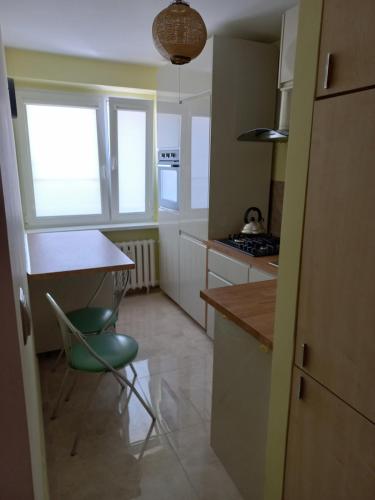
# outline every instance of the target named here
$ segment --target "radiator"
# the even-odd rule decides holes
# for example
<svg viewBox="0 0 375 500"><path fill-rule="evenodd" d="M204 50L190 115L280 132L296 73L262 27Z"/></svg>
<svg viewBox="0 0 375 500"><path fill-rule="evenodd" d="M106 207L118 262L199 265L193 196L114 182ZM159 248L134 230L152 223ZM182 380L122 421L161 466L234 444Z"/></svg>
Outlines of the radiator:
<svg viewBox="0 0 375 500"><path fill-rule="evenodd" d="M155 262L155 240L143 240L141 241L130 241L119 243L115 243L117 247L128 256L131 260L135 262L135 269L130 271L130 277L127 289L138 289L147 288L147 292L152 287L157 285L156 279ZM118 290L122 288L126 277L126 272L115 272L115 289Z"/></svg>

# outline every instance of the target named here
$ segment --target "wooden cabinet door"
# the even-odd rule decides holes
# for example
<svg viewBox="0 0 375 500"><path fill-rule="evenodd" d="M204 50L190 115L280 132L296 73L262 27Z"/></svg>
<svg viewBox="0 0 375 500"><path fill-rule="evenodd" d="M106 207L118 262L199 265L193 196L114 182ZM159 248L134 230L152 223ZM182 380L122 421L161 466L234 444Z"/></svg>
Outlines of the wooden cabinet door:
<svg viewBox="0 0 375 500"><path fill-rule="evenodd" d="M364 91L315 102L305 217L297 324L296 363L320 382L375 423L375 402L374 391L375 369L375 142L375 89Z"/></svg>
<svg viewBox="0 0 375 500"><path fill-rule="evenodd" d="M325 0L324 5L317 85L317 97L366 87L375 85L375 31L374 27L375 13L375 0Z"/></svg>
<svg viewBox="0 0 375 500"><path fill-rule="evenodd" d="M300 370L295 369L294 375L288 437L284 491L284 500L373 500L375 496L375 426L346 404ZM299 387L302 378L302 393Z"/></svg>

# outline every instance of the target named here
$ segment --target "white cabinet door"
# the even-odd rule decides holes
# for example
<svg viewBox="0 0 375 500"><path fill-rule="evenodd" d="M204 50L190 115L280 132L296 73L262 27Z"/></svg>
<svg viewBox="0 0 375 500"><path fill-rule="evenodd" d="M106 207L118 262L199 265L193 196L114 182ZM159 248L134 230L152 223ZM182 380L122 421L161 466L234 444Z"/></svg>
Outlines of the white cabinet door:
<svg viewBox="0 0 375 500"><path fill-rule="evenodd" d="M208 250L208 270L213 272L217 275L223 278L233 284L240 284L249 282L249 266L243 263L226 256L214 250Z"/></svg>
<svg viewBox="0 0 375 500"><path fill-rule="evenodd" d="M171 298L176 302L179 303L179 229L178 222L171 222L169 223L164 223L159 225L159 234L160 272L160 288Z"/></svg>
<svg viewBox="0 0 375 500"><path fill-rule="evenodd" d="M232 286L232 283L231 283L218 276L209 270L208 275L208 289L225 287L226 286ZM215 311L213 307L207 305L207 334L212 340L214 339L215 317Z"/></svg>
<svg viewBox="0 0 375 500"><path fill-rule="evenodd" d="M180 237L180 306L194 319L202 326L205 327L205 303L200 297L200 291L206 287L206 246L202 242L182 233Z"/></svg>
<svg viewBox="0 0 375 500"><path fill-rule="evenodd" d="M264 281L269 280L275 279L275 275L269 274L256 268L252 267L251 266L250 273L250 277L249 281L252 282Z"/></svg>
<svg viewBox="0 0 375 500"><path fill-rule="evenodd" d="M290 88L293 86L294 70L296 47L296 43L298 27L298 16L299 10L298 5L284 12L281 39L280 56L279 79L279 88Z"/></svg>

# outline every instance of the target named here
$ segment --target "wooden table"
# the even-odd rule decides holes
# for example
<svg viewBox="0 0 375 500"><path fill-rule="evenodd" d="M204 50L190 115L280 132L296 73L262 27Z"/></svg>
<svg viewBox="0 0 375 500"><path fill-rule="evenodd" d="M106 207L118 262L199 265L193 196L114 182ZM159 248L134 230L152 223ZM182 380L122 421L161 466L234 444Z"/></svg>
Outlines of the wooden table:
<svg viewBox="0 0 375 500"><path fill-rule="evenodd" d="M98 230L89 230L85 231L69 231L27 234L27 239L29 260L28 279L37 279L67 275L103 271L116 271L133 269L136 265Z"/></svg>
<svg viewBox="0 0 375 500"><path fill-rule="evenodd" d="M100 282L104 272L104 281L95 304L105 307L112 307L113 299L113 282L110 271L126 271L134 268L135 264L98 230L35 233L27 235L29 288L36 348L38 353L45 352L61 348L61 336L52 310L45 297L47 291L52 294L65 311L71 310L85 306Z"/></svg>

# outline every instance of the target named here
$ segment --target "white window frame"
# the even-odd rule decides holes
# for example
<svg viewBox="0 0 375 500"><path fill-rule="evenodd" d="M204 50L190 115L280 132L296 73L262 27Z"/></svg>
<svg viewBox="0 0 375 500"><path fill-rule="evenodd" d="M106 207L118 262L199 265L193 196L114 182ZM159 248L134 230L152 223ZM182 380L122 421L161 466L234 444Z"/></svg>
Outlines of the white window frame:
<svg viewBox="0 0 375 500"><path fill-rule="evenodd" d="M153 206L153 184L154 180L153 165L153 100L143 100L126 97L122 98L112 98L108 96L65 92L45 91L29 89L21 89L16 91L18 111L18 117L14 122L22 199L25 227L29 229L92 225L91 226L119 223L152 222L154 213ZM98 148L100 171L100 178L102 213L97 214L66 216L49 216L37 217L36 213L33 180L26 107L27 104L56 105L96 109L97 117ZM146 110L146 209L145 213L127 214L120 214L118 208L118 173L116 169L117 161L117 116L111 109L121 109Z"/></svg>
<svg viewBox="0 0 375 500"><path fill-rule="evenodd" d="M109 97L108 101L109 117L110 156L111 184L111 197L112 221L117 222L153 221L154 206L153 185L154 181L153 162L153 101L147 100L115 98ZM145 180L145 212L129 213L125 214L119 212L119 192L118 157L118 127L117 110L125 110L144 111L146 114L146 167Z"/></svg>
<svg viewBox="0 0 375 500"><path fill-rule="evenodd" d="M105 103L101 96L83 95L45 91L23 90L17 92L18 117L15 121L17 150L20 169L20 179L23 204L25 226L29 228L44 227L52 227L89 224L102 224L109 221L109 194L106 169L106 148L105 139L106 135L105 126ZM36 213L33 180L26 106L29 104L52 105L95 109L97 118L98 149L99 161L102 214L94 214L63 216L47 216L37 217Z"/></svg>

